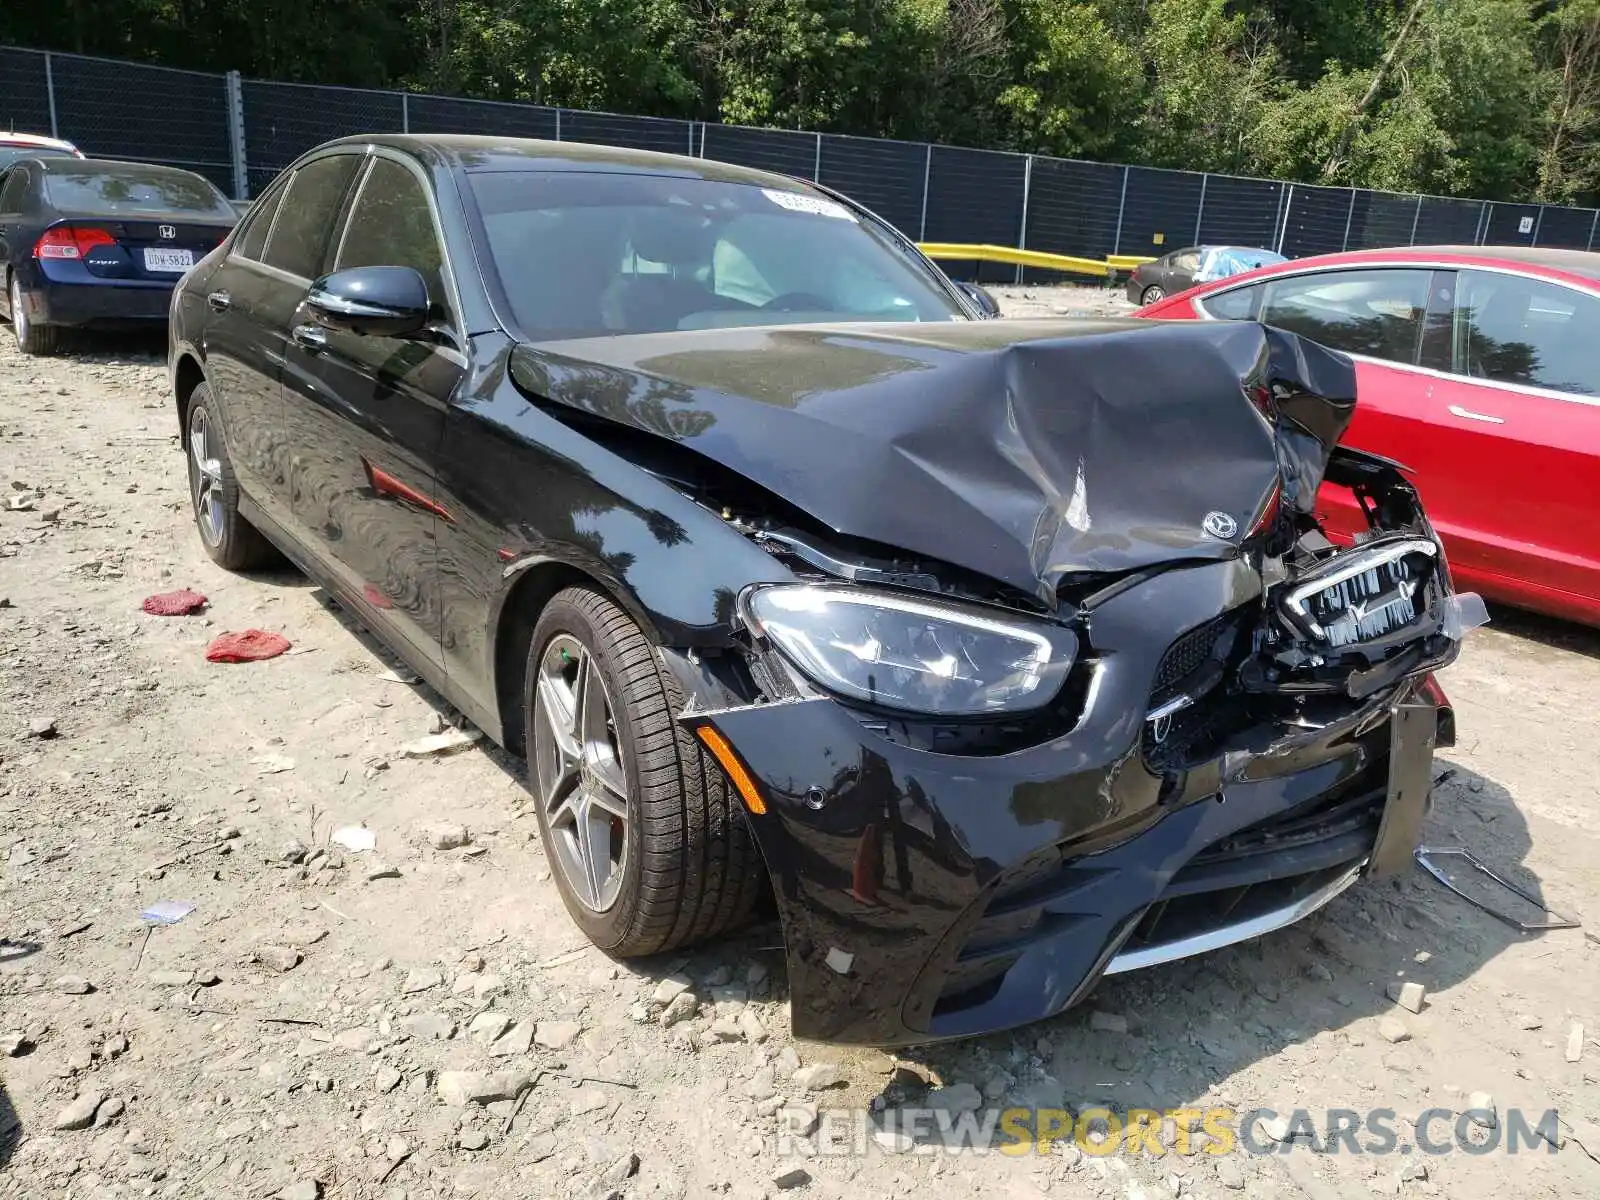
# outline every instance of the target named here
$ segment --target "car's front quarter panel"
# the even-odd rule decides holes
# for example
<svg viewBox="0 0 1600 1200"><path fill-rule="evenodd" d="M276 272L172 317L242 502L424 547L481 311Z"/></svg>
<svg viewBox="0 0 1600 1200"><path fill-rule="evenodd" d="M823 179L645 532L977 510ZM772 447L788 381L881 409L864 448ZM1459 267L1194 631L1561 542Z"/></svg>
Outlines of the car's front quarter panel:
<svg viewBox="0 0 1600 1200"><path fill-rule="evenodd" d="M651 639L667 647L727 646L732 636L736 595L746 584L792 580L792 573L709 510L552 415L524 395L507 375L506 356L512 344L501 334L473 338L472 370L448 413L436 474L437 504L451 516L438 524L442 648L452 682L488 721L497 713L496 644L519 588L544 567L557 566L594 581L629 611ZM515 739L521 730L501 730Z"/></svg>

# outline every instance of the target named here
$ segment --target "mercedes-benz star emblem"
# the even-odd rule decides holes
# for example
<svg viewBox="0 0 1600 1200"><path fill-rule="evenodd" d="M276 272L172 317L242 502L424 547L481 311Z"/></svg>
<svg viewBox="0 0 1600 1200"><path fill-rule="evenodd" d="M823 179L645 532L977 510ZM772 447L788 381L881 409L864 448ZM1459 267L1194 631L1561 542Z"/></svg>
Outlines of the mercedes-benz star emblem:
<svg viewBox="0 0 1600 1200"><path fill-rule="evenodd" d="M1205 533L1220 540L1229 540L1236 534L1238 528L1236 519L1228 513L1217 511L1212 511L1207 513L1202 523L1202 528Z"/></svg>

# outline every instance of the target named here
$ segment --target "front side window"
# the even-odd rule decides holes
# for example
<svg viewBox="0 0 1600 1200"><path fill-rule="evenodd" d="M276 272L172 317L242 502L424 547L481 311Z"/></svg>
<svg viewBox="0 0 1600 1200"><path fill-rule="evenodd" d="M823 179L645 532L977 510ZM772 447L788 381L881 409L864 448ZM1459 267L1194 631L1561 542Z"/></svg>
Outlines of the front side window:
<svg viewBox="0 0 1600 1200"><path fill-rule="evenodd" d="M848 321L937 321L965 319L966 314L937 278L890 234L837 202L815 194L701 179L598 172L486 172L469 175L487 237L489 254L518 324L530 337L553 339L729 326Z"/></svg>
<svg viewBox="0 0 1600 1200"><path fill-rule="evenodd" d="M153 216L175 214L211 217L235 216L234 207L211 182L194 173L166 167L126 164L67 166L63 160L45 173L44 191L49 202L58 210L102 215Z"/></svg>
<svg viewBox="0 0 1600 1200"><path fill-rule="evenodd" d="M1458 373L1474 378L1586 395L1600 395L1600 354L1595 345L1600 336L1600 298L1557 284L1516 275L1468 270L1460 273L1453 331L1454 359Z"/></svg>
<svg viewBox="0 0 1600 1200"><path fill-rule="evenodd" d="M1324 272L1272 280L1266 283L1261 320L1337 350L1407 364L1414 364L1427 301L1430 272L1424 269L1367 269Z"/></svg>
<svg viewBox="0 0 1600 1200"><path fill-rule="evenodd" d="M405 266L417 270L426 283L431 303L442 313L449 306L443 279L443 257L427 196L420 181L402 165L388 158L375 158L354 202L335 266L338 270L368 266Z"/></svg>
<svg viewBox="0 0 1600 1200"><path fill-rule="evenodd" d="M267 243L263 260L269 265L308 280L320 274L329 236L361 157L355 154L337 154L315 160L298 169L290 181Z"/></svg>

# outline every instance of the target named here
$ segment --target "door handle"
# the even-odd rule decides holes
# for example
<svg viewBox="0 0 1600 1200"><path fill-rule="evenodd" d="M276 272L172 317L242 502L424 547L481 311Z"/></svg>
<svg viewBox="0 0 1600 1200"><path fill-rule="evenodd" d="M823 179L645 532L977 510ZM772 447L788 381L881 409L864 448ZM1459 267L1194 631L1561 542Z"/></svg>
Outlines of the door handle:
<svg viewBox="0 0 1600 1200"><path fill-rule="evenodd" d="M212 310L219 313L227 311L231 305L231 295L226 291L220 290L209 293L207 297L207 303Z"/></svg>
<svg viewBox="0 0 1600 1200"><path fill-rule="evenodd" d="M321 327L311 324L302 324L295 327L292 331L292 337L296 344L311 352L319 352L327 349L327 337L325 332Z"/></svg>
<svg viewBox="0 0 1600 1200"><path fill-rule="evenodd" d="M1465 419L1494 424L1505 424L1505 418L1496 415L1471 411L1458 405L1452 404L1448 406L1448 411L1454 416Z"/></svg>

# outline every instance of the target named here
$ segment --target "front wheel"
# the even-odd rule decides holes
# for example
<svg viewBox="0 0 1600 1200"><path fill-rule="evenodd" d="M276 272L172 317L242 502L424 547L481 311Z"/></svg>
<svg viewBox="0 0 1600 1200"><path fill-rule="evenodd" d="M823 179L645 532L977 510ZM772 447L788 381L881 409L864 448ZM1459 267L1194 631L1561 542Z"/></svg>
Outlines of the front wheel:
<svg viewBox="0 0 1600 1200"><path fill-rule="evenodd" d="M20 280L13 273L9 283L9 302L13 332L19 349L23 354L33 356L47 356L56 353L60 345L61 331L59 327L35 324L29 317L24 301Z"/></svg>
<svg viewBox="0 0 1600 1200"><path fill-rule="evenodd" d="M205 549L214 562L228 570L241 571L273 565L279 558L274 546L238 512L239 493L208 384L199 384L190 398L186 421L188 469L195 520Z"/></svg>
<svg viewBox="0 0 1600 1200"><path fill-rule="evenodd" d="M1144 306L1149 306L1165 298L1165 293L1164 288L1159 285L1152 285L1144 290L1141 297L1141 301Z"/></svg>
<svg viewBox="0 0 1600 1200"><path fill-rule="evenodd" d="M592 588L574 587L557 594L544 609L533 633L526 675L525 704L529 783L547 859L569 914L596 946L621 958L659 953L730 930L748 919L760 897L765 875L735 792L718 766L674 719L685 703L676 682L638 626L608 598Z"/></svg>

